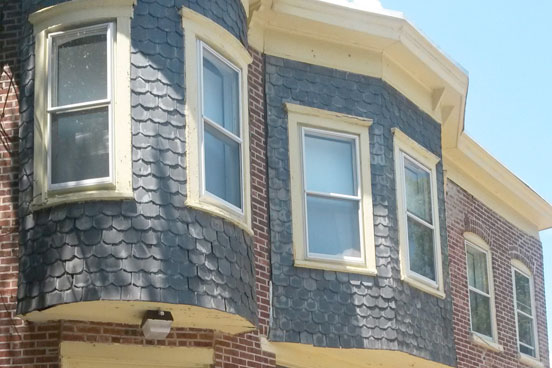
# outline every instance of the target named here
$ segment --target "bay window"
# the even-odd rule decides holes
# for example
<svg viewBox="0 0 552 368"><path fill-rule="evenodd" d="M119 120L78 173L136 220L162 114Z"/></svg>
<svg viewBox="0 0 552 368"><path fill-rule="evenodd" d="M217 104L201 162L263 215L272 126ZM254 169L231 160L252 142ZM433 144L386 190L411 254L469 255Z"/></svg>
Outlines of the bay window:
<svg viewBox="0 0 552 368"><path fill-rule="evenodd" d="M299 267L303 267L368 274L372 275L376 273L371 190L369 142L368 130L372 120L287 103L286 107L288 114L289 153L291 178L290 189L291 195L294 256L294 264Z"/></svg>
<svg viewBox="0 0 552 368"><path fill-rule="evenodd" d="M68 202L107 199L121 199L132 198L132 176L130 100L130 19L133 13L134 0L114 0L108 3L100 0L70 1L42 9L30 15L28 20L33 24L35 36L34 151L33 208L40 208Z"/></svg>
<svg viewBox="0 0 552 368"><path fill-rule="evenodd" d="M399 221L399 231L401 266L402 279L417 288L440 297L444 297L443 287L439 219L437 198L437 173L436 168L439 158L400 131L400 129L393 129L395 151L394 152L398 217Z"/></svg>

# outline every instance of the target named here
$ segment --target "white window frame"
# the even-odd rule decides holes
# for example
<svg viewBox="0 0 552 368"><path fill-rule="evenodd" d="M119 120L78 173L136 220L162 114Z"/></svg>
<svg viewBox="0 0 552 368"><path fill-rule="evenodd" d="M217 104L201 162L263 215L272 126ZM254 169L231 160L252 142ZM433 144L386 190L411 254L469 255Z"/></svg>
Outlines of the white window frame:
<svg viewBox="0 0 552 368"><path fill-rule="evenodd" d="M441 248L441 230L439 222L439 211L437 189L437 164L441 159L430 152L397 128L393 128L395 172L398 222L399 226L399 233L401 268L401 277L403 281L416 288L440 298L445 298L443 277ZM406 194L404 169L405 157L430 174L430 182L432 218L432 224L428 224L414 215L408 213L406 205ZM413 215L415 220L421 222L424 226L431 227L433 231L434 267L436 280L432 280L411 270L410 267L407 218Z"/></svg>
<svg viewBox="0 0 552 368"><path fill-rule="evenodd" d="M527 364L534 366L539 363L539 346L538 331L534 289L534 281L533 274L527 266L521 262L513 258L512 263L512 271L511 273L512 277L513 295L516 330L516 346L520 359ZM532 319L533 329L533 337L535 345L534 347L535 355L534 357L521 352L519 348L519 344L526 345L521 343L519 337L518 313L521 313L527 317ZM516 272L528 278L529 280L532 316L528 316L525 312L518 310L517 303L517 299L515 275Z"/></svg>
<svg viewBox="0 0 552 368"><path fill-rule="evenodd" d="M48 190L62 190L101 184L113 184L113 123L112 84L113 46L114 41L113 34L115 30L115 24L112 22L90 26L70 29L65 31L53 32L48 35L48 54L50 57L48 79L48 132L46 149L48 157L47 163ZM100 107L108 107L108 121L109 175L106 177L89 179L53 184L51 178L52 159L51 140L51 124L53 114L60 113L95 110ZM90 35L103 34L103 32L97 32L104 29L106 30L107 61L107 98L105 99L53 107L52 100L58 96L57 85L57 49L53 50L54 38L63 39L63 43L57 45L58 47L65 43Z"/></svg>
<svg viewBox="0 0 552 368"><path fill-rule="evenodd" d="M201 109L200 116L201 114L199 134L200 156L201 165L200 166L200 185L202 197L208 197L213 201L220 202L220 205L228 207L229 210L236 212L239 216L243 216L244 212L244 198L245 194L243 177L244 167L243 142L243 130L242 101L242 70L236 66L202 40L197 39L199 74L199 79L198 98ZM204 81L203 77L203 62L205 49L230 68L238 73L238 96L239 128L240 136L238 137L207 117L204 113L205 110L203 96ZM206 187L205 170L205 151L204 136L206 124L218 131L218 132L239 145L240 179L240 195L241 203L239 207L207 191Z"/></svg>
<svg viewBox="0 0 552 368"><path fill-rule="evenodd" d="M300 127L301 135L302 171L303 201L305 217L304 225L306 250L306 259L315 260L319 260L338 261L363 264L365 257L364 240L362 234L363 230L362 219L363 208L362 207L362 199L360 171L360 162L359 136L351 134L303 126ZM359 234L361 257L333 257L329 255L313 253L309 250L307 197L310 194L319 197L334 199L340 199L354 201L358 202L359 208L358 214L359 226ZM348 140L354 142L355 148L354 150L355 154L353 165L355 171L354 173L355 185L357 192L356 196L345 195L341 194L307 191L306 162L306 152L305 137L307 134L327 138L335 138L343 141Z"/></svg>
<svg viewBox="0 0 552 368"><path fill-rule="evenodd" d="M290 168L290 187L292 222L292 236L294 256L294 266L300 267L361 274L377 275L375 253L372 197L371 190L369 130L373 120L294 104L286 103L285 105L288 115L289 160ZM359 205L359 231L362 257L333 257L326 255L309 254L308 249L307 218L306 201L304 140L305 132L314 132L318 135L354 139L357 153L356 162L356 170Z"/></svg>
<svg viewBox="0 0 552 368"><path fill-rule="evenodd" d="M63 203L96 200L116 200L133 198L132 177L132 145L130 87L130 21L133 15L134 0L93 0L79 1L73 0L42 9L29 15L29 22L33 25L35 40L34 145L33 196L32 209L39 209ZM110 173L108 178L98 178L55 184L51 184L50 120L53 113L63 110L68 111L97 107L103 105L108 106L109 124ZM109 34L107 38L108 50L108 94L107 99L57 107L53 107L51 94L55 68L53 66L55 56L52 52L52 37L73 36L79 31L107 26Z"/></svg>
<svg viewBox="0 0 552 368"><path fill-rule="evenodd" d="M251 217L251 194L248 98L247 88L248 65L252 62L252 58L248 51L238 39L225 29L210 19L188 8L182 7L181 12L185 46L186 122L186 139L187 195L185 205L221 217L235 224L248 233L253 235ZM221 198L205 190L204 129L203 103L201 94L203 55L203 46L233 69L239 71L239 86L240 132L241 146L240 148L242 209L237 207Z"/></svg>
<svg viewBox="0 0 552 368"><path fill-rule="evenodd" d="M468 295L470 318L470 330L472 334L472 341L476 344L496 352L503 352L503 347L498 342L498 333L496 317L496 312L495 295L492 264L492 255L490 247L484 240L477 235L469 232L464 233L464 237L466 262L466 273L469 269L467 258L468 248L484 253L486 257L486 268L489 291L489 294L485 294L484 292L469 285L469 279L467 276L466 281L468 288ZM473 332L471 314L471 301L470 290L489 298L491 329L492 336L488 336L475 331Z"/></svg>

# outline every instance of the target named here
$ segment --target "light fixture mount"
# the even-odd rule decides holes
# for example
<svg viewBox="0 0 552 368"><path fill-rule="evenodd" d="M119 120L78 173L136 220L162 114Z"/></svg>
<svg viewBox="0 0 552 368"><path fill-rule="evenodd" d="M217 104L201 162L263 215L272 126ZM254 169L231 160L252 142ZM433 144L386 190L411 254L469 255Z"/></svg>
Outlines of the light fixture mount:
<svg viewBox="0 0 552 368"><path fill-rule="evenodd" d="M147 310L144 315L142 321L141 328L145 337L152 340L157 339L165 339L170 331L173 320L172 314L170 312L161 310Z"/></svg>

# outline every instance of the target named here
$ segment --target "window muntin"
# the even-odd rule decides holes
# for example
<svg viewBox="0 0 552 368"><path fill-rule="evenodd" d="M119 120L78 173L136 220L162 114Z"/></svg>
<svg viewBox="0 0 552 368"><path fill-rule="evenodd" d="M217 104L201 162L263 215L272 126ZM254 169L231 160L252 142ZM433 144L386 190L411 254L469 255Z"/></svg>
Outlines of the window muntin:
<svg viewBox="0 0 552 368"><path fill-rule="evenodd" d="M487 252L466 241L466 254L470 309L470 322L472 331L493 340L494 339L493 318L493 313L492 306L493 300L489 276L489 260Z"/></svg>
<svg viewBox="0 0 552 368"><path fill-rule="evenodd" d="M301 130L303 146L303 178L306 225L306 244L307 258L333 260L343 260L351 262L362 262L364 257L360 226L361 222L361 203L358 160L358 137L351 135L303 127Z"/></svg>
<svg viewBox="0 0 552 368"><path fill-rule="evenodd" d="M112 122L111 79L113 36L114 23L108 23L66 31L48 34L48 54L50 58L48 81L48 159L47 163L48 185L51 190L63 189L100 184L112 183L113 172L112 155Z"/></svg>
<svg viewBox="0 0 552 368"><path fill-rule="evenodd" d="M514 295L514 299L516 316L519 352L533 358L537 358L536 331L533 292L533 281L531 276L515 267L513 269Z"/></svg>
<svg viewBox="0 0 552 368"><path fill-rule="evenodd" d="M241 133L241 108L240 103L242 91L240 85L241 71L222 56L213 50L203 42L198 41L198 52L201 68L200 78L201 104L201 138L203 171L202 180L203 184L202 189L204 195L210 195L220 200L234 211L243 213L243 192L242 177L243 165L242 161L243 151Z"/></svg>
<svg viewBox="0 0 552 368"><path fill-rule="evenodd" d="M435 229L433 223L432 172L420 163L402 151L400 151L400 156L404 189L405 212L407 220L408 258L408 263L409 271L417 277L436 285L437 280L435 260Z"/></svg>

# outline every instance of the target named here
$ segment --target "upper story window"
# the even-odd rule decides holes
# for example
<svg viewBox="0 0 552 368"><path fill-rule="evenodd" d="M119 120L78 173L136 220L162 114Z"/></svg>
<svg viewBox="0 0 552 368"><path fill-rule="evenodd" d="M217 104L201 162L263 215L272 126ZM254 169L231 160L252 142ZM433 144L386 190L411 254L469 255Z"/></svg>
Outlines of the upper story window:
<svg viewBox="0 0 552 368"><path fill-rule="evenodd" d="M529 269L520 262L514 260L512 263L512 273L514 292L514 302L516 322L517 326L518 348L521 356L538 359L538 353L536 327L536 320L534 298L534 293L533 278Z"/></svg>
<svg viewBox="0 0 552 368"><path fill-rule="evenodd" d="M293 240L296 266L370 274L376 274L372 213L368 127L372 124L370 120L292 104L285 104L288 111L289 149L291 180L290 186L292 203Z"/></svg>
<svg viewBox="0 0 552 368"><path fill-rule="evenodd" d="M91 0L87 1L71 1L43 9L29 16L29 21L34 25L35 39L35 84L34 165L34 206L38 208L65 202L104 199L132 198L131 126L130 119L130 20L133 10L133 0L115 0L106 5L105 1Z"/></svg>
<svg viewBox="0 0 552 368"><path fill-rule="evenodd" d="M104 183L112 183L112 127L111 78L113 35L113 22L90 27L81 28L49 34L48 39L50 61L48 108L49 131L48 184L49 189L60 189Z"/></svg>
<svg viewBox="0 0 552 368"><path fill-rule="evenodd" d="M240 87L241 73L239 69L200 40L198 44L202 68L200 86L202 101L202 121L203 125L200 145L203 147L203 186L202 190L206 193L216 196L233 209L241 213L243 206L242 202L243 192L241 175L243 171L241 128Z"/></svg>
<svg viewBox="0 0 552 368"><path fill-rule="evenodd" d="M491 350L499 352L504 350L498 343L497 328L496 323L495 300L492 266L492 261L490 248L486 242L478 236L472 233L465 233L466 265L469 294L470 316L470 323L473 342L478 344Z"/></svg>
<svg viewBox="0 0 552 368"><path fill-rule="evenodd" d="M394 129L395 163L395 168L399 225L401 265L402 278L413 286L440 297L444 297L442 273L442 269L438 207L436 168L439 158L408 137L398 129Z"/></svg>
<svg viewBox="0 0 552 368"><path fill-rule="evenodd" d="M188 8L183 8L181 12L184 30L186 69L186 121L187 143L187 172L188 176L186 205L200 209L225 218L251 233L250 186L249 163L249 140L247 84L247 70L252 58L239 40L215 22Z"/></svg>

